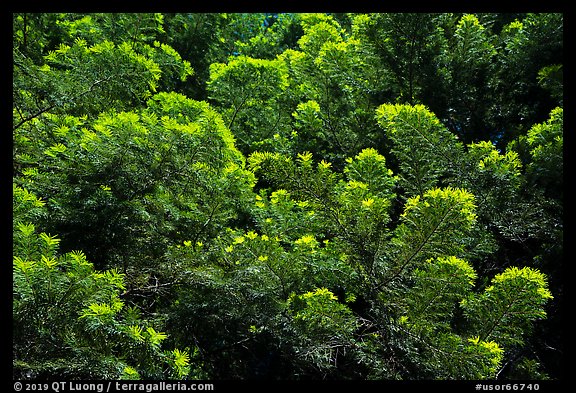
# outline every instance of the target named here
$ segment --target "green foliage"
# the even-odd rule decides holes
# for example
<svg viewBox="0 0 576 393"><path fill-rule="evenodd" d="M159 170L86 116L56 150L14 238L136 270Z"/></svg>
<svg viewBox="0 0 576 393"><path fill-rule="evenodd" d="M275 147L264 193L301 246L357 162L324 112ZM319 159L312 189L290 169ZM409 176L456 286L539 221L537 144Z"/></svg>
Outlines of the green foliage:
<svg viewBox="0 0 576 393"><path fill-rule="evenodd" d="M443 189L434 188L428 191L422 197L418 196L411 198L406 202L400 225L396 228L392 241L392 247L379 263L383 269L382 286L386 287L421 265L430 258L453 255L460 255L464 252L466 244L465 239L476 219L474 200L474 196L464 190L447 188Z"/></svg>
<svg viewBox="0 0 576 393"><path fill-rule="evenodd" d="M166 40L169 45L178 51L186 60L190 62L195 73L186 84L179 84L179 90L191 98L202 100L208 97L206 82L209 78L209 69L211 64L227 62L231 56L245 56L251 58L272 60L285 49L296 46L296 41L302 33L299 22L299 14L226 13L222 14L211 13L164 14L164 22Z"/></svg>
<svg viewBox="0 0 576 393"><path fill-rule="evenodd" d="M468 144L466 161L463 165L462 172L466 171L459 180L460 184L475 194L480 202L478 208L478 212L481 221L490 223L493 227L497 228L498 234L511 235L510 230L518 226L509 223L514 219L501 212L508 212L517 208L520 200L520 191L524 180L522 176L522 165L518 154L511 150L501 154L490 141Z"/></svg>
<svg viewBox="0 0 576 393"><path fill-rule="evenodd" d="M234 148L234 138L225 127L220 116L205 103L193 101L174 93L160 93L149 100L147 109L140 112L124 112L102 115L92 122L85 119L48 116L51 122L39 125L38 129L50 133L54 124L60 124L59 143L52 145L50 137L44 142L48 148L35 153L39 164L22 164L36 169L34 176L24 177L20 180L36 193L49 197L47 229L65 236L67 247L80 247L100 266L122 266L123 270L151 266L167 246L191 238L194 242L206 240L216 235L226 223L235 218L245 196L253 184L252 175L243 169L243 156ZM41 144L43 134L36 136L36 143Z"/></svg>
<svg viewBox="0 0 576 393"><path fill-rule="evenodd" d="M481 173L490 173L496 177L508 177L503 183L511 183L512 187L519 185L521 164L517 153L511 150L505 154L501 154L497 151L492 143L485 141L468 145L468 154L471 160L476 162Z"/></svg>
<svg viewBox="0 0 576 393"><path fill-rule="evenodd" d="M501 48L497 60L498 66L492 77L495 94L493 108L488 112L487 117L493 119L498 124L510 124L509 130L503 135L503 139L508 142L524 133L535 123L543 121L551 110L556 106L561 105L560 97L553 93L554 99L549 99L550 93L539 85L539 72L544 68L562 63L563 14L558 13L528 14L523 20L515 20L504 27L501 34Z"/></svg>
<svg viewBox="0 0 576 393"><path fill-rule="evenodd" d="M278 58L285 62L288 71L289 85L286 95L289 100L289 109L295 121L294 126L299 136L295 142L295 152L314 151L322 158L333 163L337 168L342 168L345 159L356 154L365 147L369 147L370 142L378 139L378 133L374 132L373 106L370 100L372 70L371 65L364 60L364 55L358 41L346 35L333 17L320 14L306 14L301 16L304 35L298 40L298 48L285 50Z"/></svg>
<svg viewBox="0 0 576 393"><path fill-rule="evenodd" d="M32 193L25 189L20 187L13 183L13 188L12 192L13 200L13 227L23 224L40 221L42 216L46 215L45 202L38 198Z"/></svg>
<svg viewBox="0 0 576 393"><path fill-rule="evenodd" d="M549 91L553 99L555 99L561 106L563 103L563 69L562 64L553 64L555 65L544 66L538 73L538 82L540 86Z"/></svg>
<svg viewBox="0 0 576 393"><path fill-rule="evenodd" d="M323 14L306 14L302 16L302 24L304 31L304 35L298 42L299 46L304 52L313 56L318 55L320 51L327 42L336 42L341 41L341 34L342 32L338 23L330 16Z"/></svg>
<svg viewBox="0 0 576 393"><path fill-rule="evenodd" d="M84 16L73 14L56 14L56 23L64 36L59 43L42 49L43 59L34 61L27 55L24 43L14 45L13 51L14 65L14 131L48 112L75 115L94 115L107 110L125 110L140 106L159 88L170 84L170 78L186 79L193 72L188 62L184 61L176 51L166 44L144 42L145 23L140 20L148 17L144 14L119 14ZM119 25L132 26L131 40L121 40L115 32ZM110 18L113 28L106 24ZM156 16L153 23L159 23ZM15 17L23 22L24 18ZM139 23L132 23L135 18Z"/></svg>
<svg viewBox="0 0 576 393"><path fill-rule="evenodd" d="M438 58L440 67L439 72L442 77L442 87L447 94L445 103L452 127L466 130L466 132L458 132L465 142L477 141L483 129L485 121L484 117L489 108L489 102L484 98L490 95L490 87L488 81L492 71L493 58L497 53L494 43L495 39L489 30L483 26L475 15L466 14L459 18L456 24L453 36L449 38L445 49Z"/></svg>
<svg viewBox="0 0 576 393"><path fill-rule="evenodd" d="M105 39L110 39L117 43L125 41L141 44L151 44L160 34L164 33L164 15L159 13L92 13L87 15L70 13L71 14L62 14L57 23L66 35L65 41L72 41L77 38L80 38L95 43Z"/></svg>
<svg viewBox="0 0 576 393"><path fill-rule="evenodd" d="M407 312L403 320L410 321L412 329L420 331L441 332L449 330L451 319L457 305L473 287L477 274L467 261L451 256L449 257L439 257L427 260L421 267L414 270L413 275L415 281L414 286L406 295Z"/></svg>
<svg viewBox="0 0 576 393"><path fill-rule="evenodd" d="M440 122L435 115L422 105L411 106L395 104L384 104L377 108L376 115L379 123L393 143L391 151L398 159L400 170L400 184L405 188L408 195L423 195L426 190L441 185L440 179L457 176L455 168L458 159L462 154L462 145L456 136L448 131Z"/></svg>
<svg viewBox="0 0 576 393"><path fill-rule="evenodd" d="M358 38L362 47L362 56L371 63L376 75L371 75L372 94L379 97L379 105L383 102L393 102L413 104L420 102L419 98L422 94L426 94L426 84L434 84L436 80L435 71L433 66L435 53L442 44L441 30L438 26L439 15L435 14L414 13L380 13L355 15L352 22L352 29L354 36Z"/></svg>
<svg viewBox="0 0 576 393"><path fill-rule="evenodd" d="M469 240L475 246L470 251L478 257L482 257L488 270L493 264L485 258L497 248L496 240L504 238L519 243L519 247L527 247L525 239L548 239L550 235L545 235L529 223L539 222L538 228L558 228L557 216L548 212L559 202L545 199L540 193L526 190L534 185L533 170L524 164L531 158L527 136L510 145L507 151L502 152L497 149L494 143L486 141L469 144L464 147L451 132L444 127L433 114L421 106L383 104L377 111L378 122L392 141L391 151L399 162L399 184L404 186L408 195L420 195L431 187L446 186L466 189L476 197L478 222ZM562 127L561 112L555 111L546 127L554 128L555 152L545 155L555 174L560 167L558 150L562 145L560 131ZM551 193L561 197L562 193L557 187L563 183L549 171L545 181L542 177L542 183L555 187ZM536 164L538 171L545 171L546 164ZM504 255L505 259L515 257Z"/></svg>
<svg viewBox="0 0 576 393"><path fill-rule="evenodd" d="M13 361L15 378L125 379L250 378L295 379L540 379L559 376L560 316L562 312L563 208L562 14L412 14L114 13L14 13L13 18Z"/></svg>
<svg viewBox="0 0 576 393"><path fill-rule="evenodd" d="M247 31L243 31L239 34L240 31L237 26L228 25L231 32L240 37L235 41L236 51L240 54L254 58L265 59L272 59L286 49L296 45L296 41L301 33L301 27L298 22L300 21L299 14L281 13L283 14L258 14L230 15L230 17L240 20L246 20L248 16L254 19L254 26Z"/></svg>
<svg viewBox="0 0 576 393"><path fill-rule="evenodd" d="M545 316L543 304L553 296L548 291L544 276L539 272L529 268L511 268L493 278L492 284L480 293L471 292L477 274L466 261L453 257L443 258L429 259L425 267L414 272L415 284L406 294L406 313L398 319L410 336L415 337L424 345L421 361L426 371L441 378L481 379L494 377L500 369L504 355L504 349L509 350L522 342L522 338L530 329L530 322ZM464 336L451 333L452 318L459 306L470 323ZM450 362L446 357L457 357L460 363Z"/></svg>
<svg viewBox="0 0 576 393"><path fill-rule="evenodd" d="M519 138L517 143L511 146L513 150L517 146L524 146L530 156L524 158L527 160L527 175L531 185L537 184L548 192L553 195L559 195L558 199L562 200L563 172L563 108L556 108L551 111L549 119L544 123L536 124L530 129L526 135Z"/></svg>
<svg viewBox="0 0 576 393"><path fill-rule="evenodd" d="M386 168L385 158L373 149L366 149L353 158L348 159L344 171L345 177L333 169L330 163L322 161L314 167L311 153L299 154L296 164L290 159L278 154L269 154L255 153L248 158L250 167L270 181L278 185L282 184L307 214L299 220L314 226L307 230L320 233L327 239L336 238L343 241L361 256L359 263L371 265L380 239L384 239L387 234L385 226L390 220L389 212L391 201L395 195L393 189L395 181L390 170ZM297 232L300 236L306 234L306 230Z"/></svg>
<svg viewBox="0 0 576 393"><path fill-rule="evenodd" d="M308 363L321 371L335 366L339 353L353 349L354 341L353 334L358 324L356 319L348 307L338 302L338 298L331 292L325 288L319 288L313 291L298 295L293 294L288 300L288 308L292 315L295 331L298 338L294 350L297 357L304 365Z"/></svg>
<svg viewBox="0 0 576 393"><path fill-rule="evenodd" d="M132 378L154 378L185 377L190 371L190 359L186 352L162 350L161 343L167 336L157 331L145 320L129 318L123 301L120 296L125 289L124 276L116 270L96 271L81 251L58 254L60 239L43 233L37 234L34 225L19 222L14 228L13 261L13 309L14 377L38 378L59 376L63 378L112 379L121 378L128 369ZM25 201L31 201L31 194L20 188L15 188L20 195L26 195ZM17 209L14 213L20 217Z"/></svg>
<svg viewBox="0 0 576 393"><path fill-rule="evenodd" d="M238 139L238 148L246 154L276 138L287 134L287 129L282 126L289 121L282 109L282 95L287 86L287 75L282 62L275 60L254 59L246 56L238 56L229 60L228 64L214 63L210 65L210 79L207 84L211 99L217 102L218 106L221 110L228 127Z"/></svg>
<svg viewBox="0 0 576 393"><path fill-rule="evenodd" d="M462 305L465 313L472 321L474 330L478 332L481 339L486 340L497 339L506 347L523 343L523 337L529 330L531 326L530 322L536 320L544 318L546 314L543 307L547 300L553 297L548 289L545 276L538 271L527 267L521 269L512 267L497 275L492 280L490 286L485 289L483 293L462 301Z"/></svg>

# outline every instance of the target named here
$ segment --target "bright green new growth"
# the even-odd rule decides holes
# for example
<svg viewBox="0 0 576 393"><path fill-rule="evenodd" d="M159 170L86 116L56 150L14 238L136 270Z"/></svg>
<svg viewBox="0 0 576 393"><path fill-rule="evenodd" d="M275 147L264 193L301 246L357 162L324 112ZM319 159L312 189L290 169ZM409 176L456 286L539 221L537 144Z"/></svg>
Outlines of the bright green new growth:
<svg viewBox="0 0 576 393"><path fill-rule="evenodd" d="M476 273L467 262L455 257L439 258L427 260L425 267L414 270L413 277L414 285L402 292L405 299L405 311L399 319L400 325L405 327L407 334L425 344L426 351L423 355L422 361L434 369L441 364L442 370L438 369L431 372L445 378L481 379L494 377L502 365L504 351L511 350L517 345L522 344L522 337L531 331L531 322L545 317L544 305L552 296L549 291L544 276L538 271L528 268L509 268L494 277L491 286L476 294L473 290ZM462 309L470 324L466 331L456 335L452 332L451 323L454 314L458 307ZM449 361L446 356L459 358L459 364Z"/></svg>
<svg viewBox="0 0 576 393"><path fill-rule="evenodd" d="M288 85L288 76L283 62L279 60L256 59L246 56L230 57L228 64L214 63L210 65L210 78L207 85L211 97L217 104L228 127L236 137L238 148L245 153L254 151L260 146L270 143L274 145L274 140L286 136L288 131L283 129L282 124L288 120L283 118L282 101L282 95Z"/></svg>
<svg viewBox="0 0 576 393"><path fill-rule="evenodd" d="M400 162L400 183L406 190L409 195L422 195L429 189L439 186L440 178L455 176L457 158L462 155L462 145L454 134L448 131L440 122L435 115L422 105L416 105L384 104L377 108L376 115L379 124L384 130L394 144L391 150Z"/></svg>
<svg viewBox="0 0 576 393"><path fill-rule="evenodd" d="M168 335L157 331L144 320L130 316L130 311L120 297L125 290L124 275L114 269L101 272L97 271L80 250L59 255L59 239L44 233L37 234L33 224L23 224L27 214L16 208L15 215L13 262L13 324L15 359L14 367L47 376L54 372L59 372L65 375L73 370L73 376L82 376L87 379L104 377L114 379L129 377L133 379L182 377L190 371L188 352L162 350L161 343ZM14 185L14 206L30 202L39 207L43 206L30 192Z"/></svg>
<svg viewBox="0 0 576 393"><path fill-rule="evenodd" d="M386 162L385 157L372 148L368 148L361 151L356 157L347 159L344 171L349 182L356 181L365 183L371 191L381 194L388 198L392 197L391 191L395 185L396 179L393 175L392 171L385 166Z"/></svg>
<svg viewBox="0 0 576 393"><path fill-rule="evenodd" d="M475 295L476 272L469 263L458 256L466 255L470 246L469 239L477 222L475 197L465 189L446 187L430 189L407 200L400 221L387 244L384 236L380 238L385 250L384 254L372 254L375 264L366 259L356 265L354 259L355 248L347 249L345 261L355 268L358 277L363 277L369 288L380 290L382 303L399 313L398 322L408 337L426 348L419 359L427 371L439 378L492 378L500 369L505 351L518 342L509 338L511 331L520 335L529 330L530 321L536 320L527 313L515 321L507 320L508 329L495 330L493 334L483 334L481 327L472 322L476 318L483 321L499 320L499 314L484 320L485 312L463 306L473 299L482 299L484 295ZM395 182L390 171L385 166L385 159L373 149L366 149L354 158L349 158L344 170L347 180L336 180L321 174L331 172L329 163L321 162L315 168L311 153L298 155L297 163L279 154L255 153L248 160L252 168L277 184L291 185L290 192L281 189L272 193L269 204L259 196L256 206L260 208L289 208L279 216L286 220L288 212L300 206L325 214L324 222L330 217L340 217L337 222L350 215L362 217L362 222L375 220L362 215L359 211L374 209L381 202L383 207L382 214L386 215ZM503 156L494 154L492 146L478 144L471 153L478 156L486 165L493 165L495 170L502 168L505 173L516 171L518 167L517 157L513 154ZM294 237L295 250L308 250L309 255L317 252L318 242L312 235L302 232L300 237ZM472 324L469 332L457 333L452 330L453 315L460 313L461 306ZM507 304L506 292L496 294L491 286L483 293L490 293L495 304ZM534 315L542 316L544 302L535 302L529 309L536 310ZM494 279L497 283L517 270L509 269ZM545 284L535 291L545 300L548 293ZM304 203L294 203L292 192L301 197L308 196ZM348 234L360 228L347 224ZM366 232L362 232L366 240L375 241ZM304 321L309 318L308 314L296 315ZM362 209L347 210L352 204ZM324 205L318 203L325 194ZM533 299L531 294L525 294L526 298ZM452 362L454 358L460 359L459 363ZM275 228L267 224L262 228ZM351 241L350 236L341 239ZM332 191L328 185L335 187Z"/></svg>
<svg viewBox="0 0 576 393"><path fill-rule="evenodd" d="M274 153L253 153L248 160L250 165L257 173L278 184L290 185L289 190L280 189L272 193L269 205L263 197L257 198L256 207L275 210L262 217L266 230L282 228L271 224L280 217L290 224L289 213L304 227L314 228L314 221L310 221L304 213L310 208L316 214L323 213L322 223L334 219L336 224L344 224L348 235L340 239L351 243L352 248L345 248L345 259L362 279L357 283L366 289L379 291L382 304L398 313L398 322L409 338L426 349L419 358L427 371L439 378L492 378L499 371L505 350L519 342L509 339L510 331L521 335L529 331L530 321L536 320L526 313L515 321L507 320L509 328L497 330L500 334L483 334L481 327L475 325L474 319L485 321L499 319L499 314L485 320L479 306L473 309L463 306L473 299L482 299L484 295L475 295L475 281L478 274L462 256L467 255L478 219L475 196L461 188L432 188L407 200L398 225L391 234L390 240L385 236L374 238L367 232L357 232L375 218L360 213L382 206L379 215L384 218L393 196L394 176L385 166L385 159L373 149L365 149L355 157L346 160L345 179L334 176L328 163L321 162L314 166L312 153L299 154L296 163L284 156ZM519 163L516 154L499 155L488 143L471 146L471 159L484 163L484 169L512 175L511 180L518 176ZM304 230L294 237L295 251L308 250L309 255L316 253L319 241ZM355 262L355 255L359 252L352 233L362 233L363 239L381 245L382 253L363 248L363 260ZM455 333L452 327L454 315L461 313L461 306L473 326L469 332ZM492 293L491 299L497 304L508 304L504 291L496 294L491 286L483 293ZM542 317L544 302L536 302L528 307ZM356 227L343 220L352 216L358 217L363 224ZM509 269L494 279L497 283L516 270ZM549 293L543 284L536 292L543 294ZM305 209L299 216L295 210L298 205ZM305 198L303 203L296 203L293 199ZM459 358L462 362L454 363L453 358ZM279 214L281 206L288 209ZM370 339L373 345L380 345Z"/></svg>
<svg viewBox="0 0 576 393"><path fill-rule="evenodd" d="M492 143L486 141L468 145L468 153L471 159L478 160L478 166L481 171L490 171L501 176L509 175L510 177L519 178L521 174L520 171L522 166L518 154L513 151L509 151L504 154L501 154L497 151Z"/></svg>
<svg viewBox="0 0 576 393"><path fill-rule="evenodd" d="M546 156L550 155L554 151L562 150L563 134L563 108L555 108L550 114L550 118L546 123L534 125L528 132L527 137L528 144L531 148L531 153L533 161L539 161L544 160Z"/></svg>
<svg viewBox="0 0 576 393"><path fill-rule="evenodd" d="M225 126L220 115L206 103L191 100L177 93L160 93L149 98L146 109L136 112L103 113L93 121L77 117L75 123L52 116L54 123L67 122L68 131L59 135L60 145L52 145L43 134L37 142L51 144L37 160L46 164L35 176L22 179L27 187L41 195L57 190L52 196L49 208L56 219L51 222L54 232L72 229L59 227L58 222L70 222L79 238L76 243L89 255L98 254L99 260L93 261L100 266L121 265L124 270L153 265L169 244L189 239L200 242L216 233L237 214L236 206L249 194L254 181L251 173L244 169L244 157L235 147L233 136ZM122 248L115 247L113 239L122 239ZM171 220L163 219L166 214L172 216Z"/></svg>
<svg viewBox="0 0 576 393"><path fill-rule="evenodd" d="M550 112L549 119L545 122L533 125L527 133L516 140L510 143L509 148L516 152L527 162L526 169L529 184L537 186L543 186L545 191L548 193L554 192L563 195L562 187L563 183L563 157L564 153L563 144L563 110L560 106Z"/></svg>
<svg viewBox="0 0 576 393"><path fill-rule="evenodd" d="M505 347L522 344L524 335L529 332L533 321L545 318L546 314L543 308L547 301L553 297L548 289L545 276L537 270L527 267L523 268L511 267L493 278L489 287L482 293L463 300L461 304L466 315L473 323L474 329L482 340L495 340Z"/></svg>
<svg viewBox="0 0 576 393"><path fill-rule="evenodd" d="M335 367L335 360L339 351L346 350L354 341L354 331L358 328L358 323L355 317L347 306L338 302L338 298L326 288L319 288L301 295L292 294L288 300L288 309L292 314L295 332L298 338L295 344L295 352L302 362L309 362L321 369L329 369Z"/></svg>
<svg viewBox="0 0 576 393"><path fill-rule="evenodd" d="M382 269L382 286L386 287L423 263L430 258L454 255L461 255L465 250L465 240L476 219L475 208L473 195L464 190L448 188L442 189L436 188L425 192L422 198L418 195L408 200L401 215L401 223L395 230L395 235L392 239L392 246L379 262Z"/></svg>
<svg viewBox="0 0 576 393"><path fill-rule="evenodd" d="M453 256L430 259L420 268L415 269L412 275L414 280L414 286L407 291L407 312L404 321L410 321L413 329L423 329L435 331L444 331L450 329L450 321L458 303L467 295L474 286L477 275L468 262Z"/></svg>

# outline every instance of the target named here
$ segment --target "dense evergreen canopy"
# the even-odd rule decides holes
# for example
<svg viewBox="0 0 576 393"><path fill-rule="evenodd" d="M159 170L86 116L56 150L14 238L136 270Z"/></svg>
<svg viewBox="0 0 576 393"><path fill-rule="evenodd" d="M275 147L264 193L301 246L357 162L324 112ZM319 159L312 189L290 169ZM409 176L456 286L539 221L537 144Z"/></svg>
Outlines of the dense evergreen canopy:
<svg viewBox="0 0 576 393"><path fill-rule="evenodd" d="M13 13L13 377L17 379L443 379L559 379L562 367L563 161L563 15L558 13L459 13L291 14Z"/></svg>

